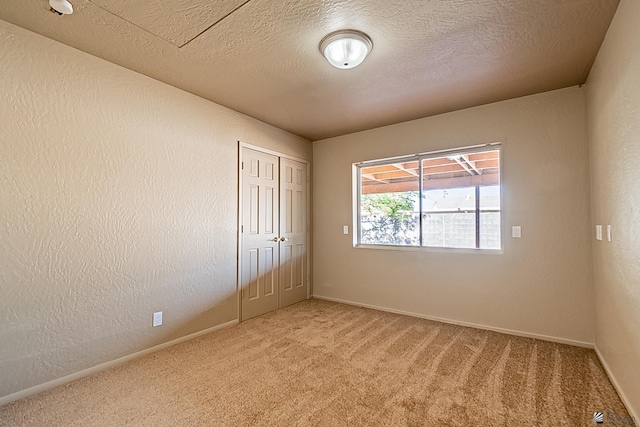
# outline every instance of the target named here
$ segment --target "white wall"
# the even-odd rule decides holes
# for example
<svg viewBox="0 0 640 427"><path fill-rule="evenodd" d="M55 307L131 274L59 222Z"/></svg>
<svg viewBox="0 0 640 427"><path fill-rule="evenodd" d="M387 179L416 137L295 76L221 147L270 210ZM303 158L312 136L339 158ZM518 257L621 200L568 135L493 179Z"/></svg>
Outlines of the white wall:
<svg viewBox="0 0 640 427"><path fill-rule="evenodd" d="M636 0L623 0L620 4L587 81L587 97L591 156L592 206L592 231L596 224L612 225L613 241L593 241L593 254L595 301L595 344L601 358L618 387L619 392L637 418L640 413L640 180L638 170L640 163L640 31L638 25L640 21L640 3Z"/></svg>
<svg viewBox="0 0 640 427"><path fill-rule="evenodd" d="M0 398L76 372L199 331L236 319L237 140L311 160L312 148L308 141L164 84L0 21L0 210ZM152 311L164 311L164 326L151 329Z"/></svg>
<svg viewBox="0 0 640 427"><path fill-rule="evenodd" d="M590 250L588 145L584 89L574 87L314 142L314 296L339 300L517 332L584 344L593 344L593 309ZM491 142L502 141L503 209L504 254L409 251L352 248L352 236L342 235L343 224L352 227L352 162ZM511 225L522 225L522 239L510 238Z"/></svg>

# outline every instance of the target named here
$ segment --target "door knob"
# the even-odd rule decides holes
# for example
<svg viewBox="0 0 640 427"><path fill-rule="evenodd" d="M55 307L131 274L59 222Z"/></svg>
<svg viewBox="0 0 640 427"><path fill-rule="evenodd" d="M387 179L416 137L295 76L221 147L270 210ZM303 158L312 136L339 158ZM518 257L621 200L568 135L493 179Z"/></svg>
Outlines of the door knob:
<svg viewBox="0 0 640 427"><path fill-rule="evenodd" d="M281 237L280 240L281 242L288 241L289 241L289 238L283 237Z"/></svg>
<svg viewBox="0 0 640 427"><path fill-rule="evenodd" d="M267 241L279 242L277 241L281 240L277 237L272 238L274 239L267 239Z"/></svg>

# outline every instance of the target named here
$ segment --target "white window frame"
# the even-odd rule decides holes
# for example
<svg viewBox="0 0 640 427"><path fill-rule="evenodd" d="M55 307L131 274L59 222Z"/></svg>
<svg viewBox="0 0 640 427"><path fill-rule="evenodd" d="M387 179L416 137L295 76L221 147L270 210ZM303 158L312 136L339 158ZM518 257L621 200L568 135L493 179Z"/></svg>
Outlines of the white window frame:
<svg viewBox="0 0 640 427"><path fill-rule="evenodd" d="M502 254L504 249L503 192L503 175L502 171L503 163L503 147L501 142L493 142L485 144L433 151L419 153L358 162L352 164L352 184L353 194L352 198L353 204L352 208L353 216L353 248L413 251L438 252L474 253L491 254ZM500 188L500 249L466 248L461 248L430 246L410 246L375 244L360 244L361 234L360 200L362 195L361 180L361 168L401 162L419 161L419 196L420 218L423 214L423 170L421 161L451 155L469 154L486 151L498 151L500 160L499 184ZM422 219L420 219L420 240L422 245Z"/></svg>

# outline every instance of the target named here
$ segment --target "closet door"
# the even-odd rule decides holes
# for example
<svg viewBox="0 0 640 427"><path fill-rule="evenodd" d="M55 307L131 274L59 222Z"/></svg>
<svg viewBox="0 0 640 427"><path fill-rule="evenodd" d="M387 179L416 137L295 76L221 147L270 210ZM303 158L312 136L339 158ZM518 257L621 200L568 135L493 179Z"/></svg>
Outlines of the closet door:
<svg viewBox="0 0 640 427"><path fill-rule="evenodd" d="M242 184L240 190L241 203L240 224L239 281L241 305L241 320L245 320L308 298L307 261L307 164L242 146L242 159L241 168Z"/></svg>
<svg viewBox="0 0 640 427"><path fill-rule="evenodd" d="M281 157L280 162L280 268L279 280L280 286L280 301L279 308L307 299L307 164Z"/></svg>
<svg viewBox="0 0 640 427"><path fill-rule="evenodd" d="M246 148L242 148L242 174L241 203L242 207L240 267L241 320L245 320L278 308L278 288L280 259L279 250L280 243L279 228L279 157Z"/></svg>

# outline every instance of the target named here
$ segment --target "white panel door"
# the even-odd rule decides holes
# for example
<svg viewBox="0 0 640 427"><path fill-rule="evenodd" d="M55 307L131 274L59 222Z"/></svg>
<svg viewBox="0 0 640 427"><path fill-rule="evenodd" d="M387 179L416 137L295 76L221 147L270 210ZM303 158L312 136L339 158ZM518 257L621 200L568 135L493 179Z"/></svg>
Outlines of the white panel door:
<svg viewBox="0 0 640 427"><path fill-rule="evenodd" d="M240 274L241 310L241 321L303 300L307 298L307 164L242 147L241 226Z"/></svg>
<svg viewBox="0 0 640 427"><path fill-rule="evenodd" d="M280 308L303 300L307 298L307 175L307 164L281 157L280 164L280 234L281 238L280 249Z"/></svg>
<svg viewBox="0 0 640 427"><path fill-rule="evenodd" d="M279 157L245 148L243 149L242 186L241 190L242 204L242 241L240 259L241 319L245 320L278 308L278 288L280 256L279 251L280 242L279 229Z"/></svg>

